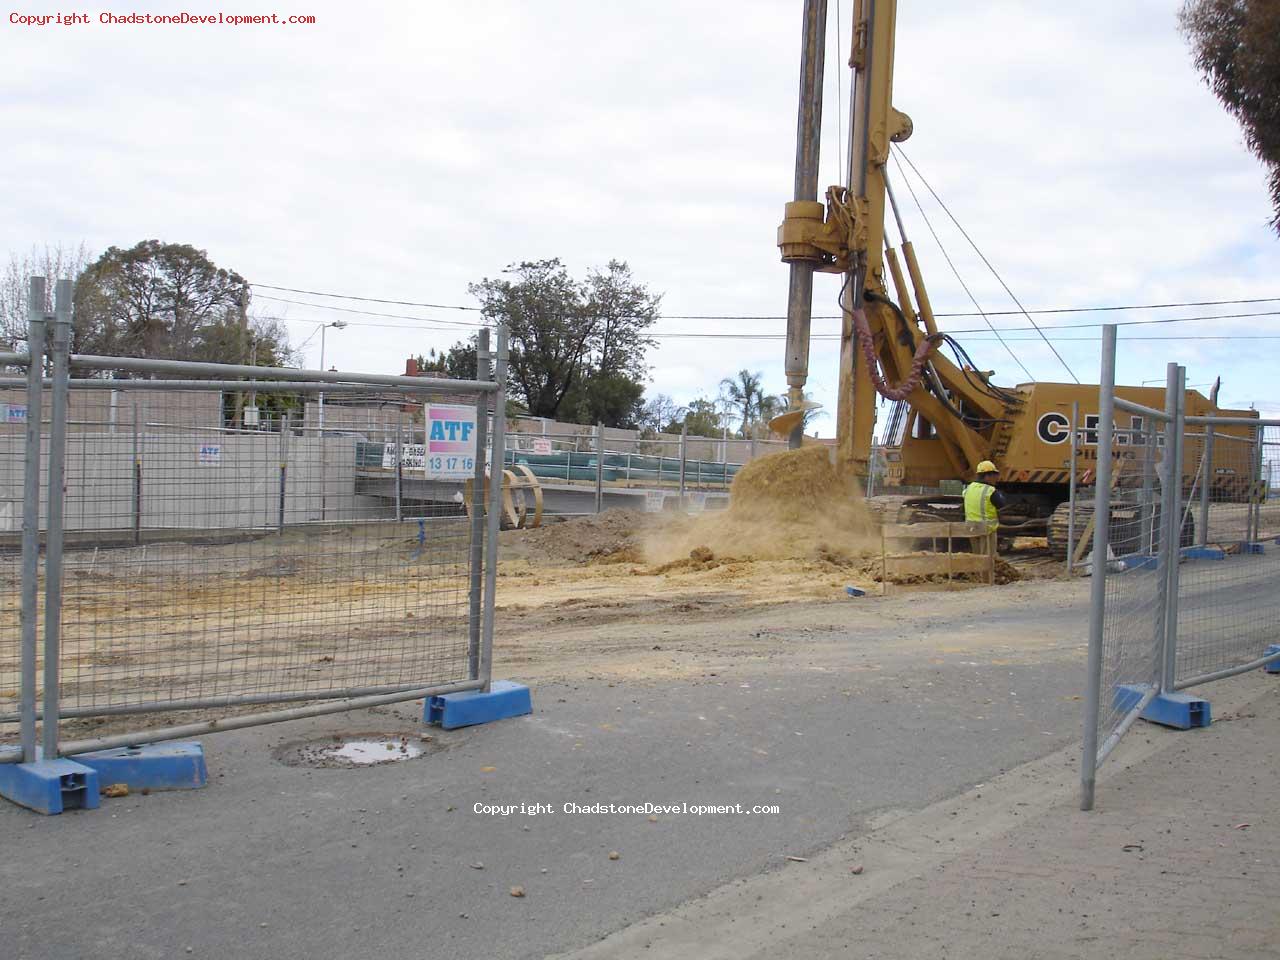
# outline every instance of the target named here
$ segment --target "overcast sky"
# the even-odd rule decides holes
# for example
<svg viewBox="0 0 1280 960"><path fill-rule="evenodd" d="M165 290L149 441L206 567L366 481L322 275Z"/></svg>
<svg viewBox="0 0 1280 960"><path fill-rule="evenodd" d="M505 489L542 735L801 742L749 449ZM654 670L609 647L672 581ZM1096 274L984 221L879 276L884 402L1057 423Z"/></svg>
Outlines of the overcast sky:
<svg viewBox="0 0 1280 960"><path fill-rule="evenodd" d="M662 298L665 314L782 315L788 271L778 260L774 234L792 186L801 7L799 0L356 4L295 0L274 8L269 0L259 11L202 3L88 7L90 25L0 26L2 128L9 132L0 169L2 253L23 252L33 244L86 242L93 252L150 238L193 244L255 283L399 300L474 306L466 286L518 260L561 257L577 275L617 257ZM954 2L901 0L894 103L915 120L907 152L1028 309L1280 296L1280 245L1270 232L1263 169L1245 150L1239 130L1202 85L1176 27L1177 0ZM474 313L380 306L257 289L253 310L287 318L294 343L340 316L351 325L328 333L325 361L342 369L399 373L405 357L458 340ZM1280 412L1275 340L1122 341L1121 380L1163 380L1167 360L1185 362L1192 385L1224 376L1223 403ZM782 340L665 340L650 354L653 390L688 402L740 368L764 371L767 388L784 390ZM98 12L207 12L313 14L318 23L304 26L102 25ZM1009 310L1013 304L931 199L924 208L984 310ZM938 312L973 309L906 196L906 217ZM1270 316L1131 328L1121 336L1278 335L1280 325ZM837 73L847 98L848 76L834 52L836 0L832 0L822 183L838 180ZM1045 325L1280 310L1280 301L1252 306L1038 317ZM783 320L693 321L661 320L657 333L783 334ZM1082 381L1097 382L1100 332L1085 327L1055 344ZM990 334L963 333L968 350L1004 384L1028 379ZM1070 379L1047 347L1016 330L1008 343L1038 380ZM833 408L838 368L835 343L818 340L811 355L810 389ZM422 317L438 323L355 315L269 300L268 296ZM818 280L815 314L833 314L838 282ZM953 331L983 326L973 317L943 321ZM17 14L52 14L59 6L13 7ZM320 364L317 337L307 345L308 366ZM838 320L819 320L814 333L835 333ZM1005 316L997 326L1024 327L1025 319ZM844 35L852 0L841 0Z"/></svg>

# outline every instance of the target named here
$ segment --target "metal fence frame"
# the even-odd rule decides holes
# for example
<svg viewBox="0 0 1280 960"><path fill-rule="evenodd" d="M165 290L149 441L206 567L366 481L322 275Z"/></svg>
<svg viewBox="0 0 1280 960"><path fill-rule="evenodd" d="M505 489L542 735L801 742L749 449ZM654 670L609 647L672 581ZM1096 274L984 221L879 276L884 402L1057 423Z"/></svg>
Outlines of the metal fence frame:
<svg viewBox="0 0 1280 960"><path fill-rule="evenodd" d="M486 453L503 449L508 336L505 326L496 327L496 351L490 351L490 330L480 331L477 380L469 381L70 354L71 282L57 281L54 316L45 315L45 279L30 279L28 353L0 353L0 366L25 369L25 378L0 378L0 386L26 389L21 549L20 682L18 710L19 745L0 747L0 763L31 762L146 742L162 741L468 690L488 690L491 682L497 552L503 477L501 468L486 470ZM150 708L79 710L77 716L119 715L169 710L308 701L305 705L88 739L60 741L60 722L72 714L61 709L59 688L68 399L72 390L153 390L159 387L176 391L217 390L340 394L390 388L412 397L467 394L475 397L477 452L473 484L486 493L472 499L467 556L467 649L465 678L429 686L366 686L324 691L238 695L145 705ZM174 377L169 380L103 378L113 370ZM43 682L37 684L38 625L43 620ZM47 391L51 404L47 453L44 449L43 401ZM47 482L43 563L41 545L41 479ZM39 617L41 569L44 573L44 617ZM73 379L71 371L86 371L94 376ZM285 463L282 458L280 483L283 492ZM281 454L288 440L282 428Z"/></svg>
<svg viewBox="0 0 1280 960"><path fill-rule="evenodd" d="M1115 396L1116 326L1108 325L1103 328L1102 367L1094 516L1111 518L1116 411L1143 417L1149 439L1154 424L1164 425L1164 452L1158 536L1150 530L1145 539L1149 556L1140 556L1133 567L1112 557L1110 538L1111 522L1095 522L1092 541L1089 639L1081 780L1081 810L1093 809L1097 769L1128 731L1157 698L1280 662L1280 648L1245 662L1232 663L1195 676L1182 676L1179 668L1179 612L1189 600L1180 590L1182 565L1196 546L1202 550L1210 544L1210 507L1215 426L1245 427L1252 430L1246 523L1238 552L1249 556L1260 552L1261 505L1268 491L1261 486L1265 429L1280 427L1280 420L1187 415L1186 406L1186 369L1173 362L1167 365L1165 410L1155 410ZM1128 691L1103 689L1104 634L1108 620L1108 583L1150 568L1153 563L1158 591L1153 621L1154 639L1149 651L1149 683L1128 684ZM1188 427L1205 427L1198 465L1189 487L1184 476ZM1103 694L1111 695L1119 720L1110 730L1099 731ZM1193 548L1184 544L1184 524L1194 508L1200 518ZM1212 562L1232 562L1224 549ZM1151 478L1144 474L1144 491L1150 491Z"/></svg>

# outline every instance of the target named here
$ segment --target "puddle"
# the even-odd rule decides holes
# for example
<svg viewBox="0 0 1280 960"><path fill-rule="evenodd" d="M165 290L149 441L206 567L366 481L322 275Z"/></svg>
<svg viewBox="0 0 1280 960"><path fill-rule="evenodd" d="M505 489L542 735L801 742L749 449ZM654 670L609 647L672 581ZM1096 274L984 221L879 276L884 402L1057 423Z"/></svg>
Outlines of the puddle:
<svg viewBox="0 0 1280 960"><path fill-rule="evenodd" d="M388 740L353 740L334 745L328 755L334 758L348 761L354 765L368 765L415 758L423 753L421 746L408 742L400 742Z"/></svg>
<svg viewBox="0 0 1280 960"><path fill-rule="evenodd" d="M276 751L277 759L289 766L308 766L324 768L353 768L405 761L421 757L437 746L432 735L421 736L415 735L363 733L344 737L331 736L322 739L290 744Z"/></svg>

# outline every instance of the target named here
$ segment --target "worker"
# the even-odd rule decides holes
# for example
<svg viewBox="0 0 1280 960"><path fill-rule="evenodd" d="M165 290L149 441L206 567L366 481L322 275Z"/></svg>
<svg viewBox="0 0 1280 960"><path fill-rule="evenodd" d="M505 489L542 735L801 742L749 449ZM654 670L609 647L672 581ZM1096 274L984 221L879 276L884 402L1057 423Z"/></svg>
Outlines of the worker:
<svg viewBox="0 0 1280 960"><path fill-rule="evenodd" d="M991 460L982 460L975 469L976 480L966 485L964 492L965 519L967 523L983 524L991 535L988 550L994 554L996 535L999 523L998 510L1006 506L1006 497L993 486L999 475L998 469Z"/></svg>

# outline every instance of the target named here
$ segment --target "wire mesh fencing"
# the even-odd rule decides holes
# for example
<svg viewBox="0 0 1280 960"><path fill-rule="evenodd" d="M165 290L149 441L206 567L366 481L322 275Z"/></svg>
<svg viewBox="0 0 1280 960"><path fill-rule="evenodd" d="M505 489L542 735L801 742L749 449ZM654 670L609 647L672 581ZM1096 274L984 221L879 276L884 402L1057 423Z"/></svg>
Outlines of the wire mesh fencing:
<svg viewBox="0 0 1280 960"><path fill-rule="evenodd" d="M1189 487L1183 508L1184 522L1196 524L1195 548L1184 551L1179 580L1175 686L1182 688L1252 667L1280 637L1273 593L1280 580L1280 552L1275 544L1280 532L1280 504L1269 500L1271 463L1280 450L1280 426L1259 420L1243 425L1222 418L1200 423L1189 417L1188 437L1195 437L1198 449L1195 483Z"/></svg>
<svg viewBox="0 0 1280 960"><path fill-rule="evenodd" d="M1159 685L1167 577L1166 558L1161 548L1164 537L1162 502L1165 492L1167 421L1150 414L1142 418L1142 425L1124 433L1113 433L1113 443L1123 456L1114 462L1108 489L1096 491L1094 503L1077 507L1077 524L1084 524L1082 539L1093 542L1096 553L1087 558L1094 575L1104 586L1105 615L1101 624L1100 698L1093 720L1102 757L1134 719L1137 702L1123 690L1151 691ZM1101 548L1094 528L1108 515L1105 546Z"/></svg>
<svg viewBox="0 0 1280 960"><path fill-rule="evenodd" d="M1107 325L1104 335L1099 424L1096 434L1098 470L1093 516L1091 572L1090 625L1082 771L1082 809L1092 808L1097 768L1140 716L1181 727L1207 724L1209 712L1173 695L1179 690L1238 674L1280 660L1277 590L1280 585L1280 506L1270 499L1273 464L1280 456L1280 421L1262 420L1253 411L1224 411L1188 416L1185 368L1169 364L1164 411L1154 410L1117 396L1115 384L1116 328ZM1132 428L1116 429L1118 412Z"/></svg>
<svg viewBox="0 0 1280 960"><path fill-rule="evenodd" d="M147 714L136 722L148 740L166 738L160 714L184 710L211 728L224 718L273 704L329 702L335 709L373 697L407 698L488 684L497 512L488 508L498 487L486 475L487 439L501 443L501 378L451 382L259 369L246 384L244 367L71 357L69 376L44 388L40 481L34 490L23 479L29 445L16 431L0 427L0 480L10 512L35 500L45 552L23 549L9 520L0 583L4 608L16 615L22 592L44 589L55 637L38 656L41 672L33 686L23 674L32 652L22 641L29 614L9 616L0 632L0 742L20 738L25 757L36 726L84 733L87 719ZM64 753L101 746L100 740L63 743ZM49 471L56 454L64 474L61 494ZM19 758L13 747L0 747L0 761ZM63 416L51 398L63 392ZM329 422L313 414L325 402Z"/></svg>
<svg viewBox="0 0 1280 960"><path fill-rule="evenodd" d="M754 459L789 448L785 441L721 439L669 434L637 435L635 431L607 427L557 424L555 430L538 421L539 431L508 433L504 461L508 469L526 470L546 492L547 512L557 514L597 513L614 506L648 511L682 507L696 509L708 503L707 492L717 496L712 502L728 503L724 497L740 469Z"/></svg>

